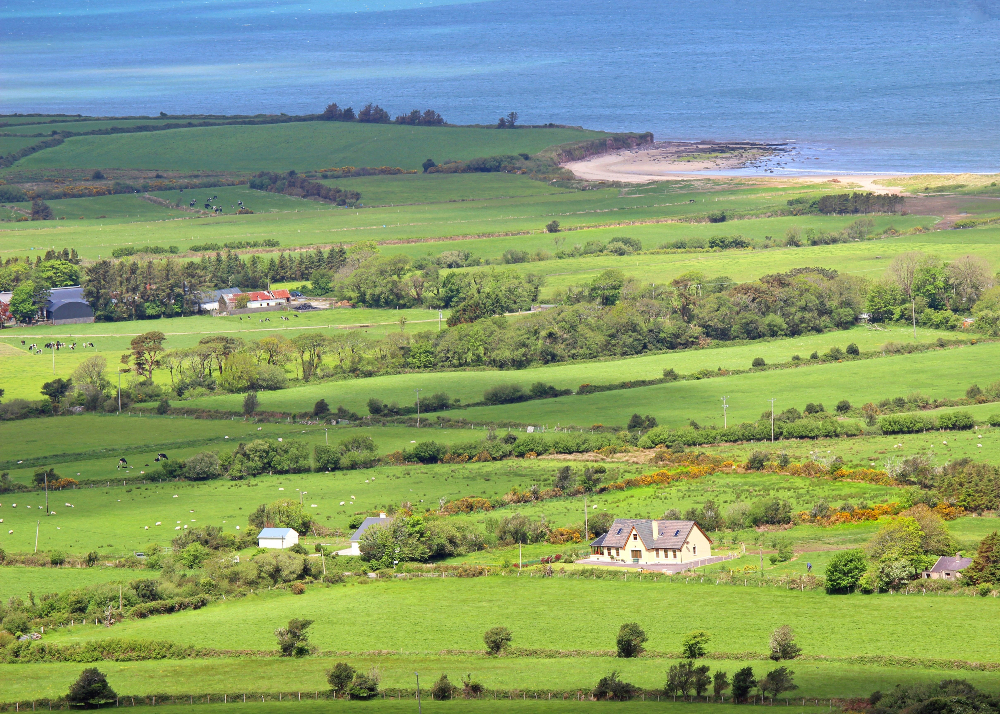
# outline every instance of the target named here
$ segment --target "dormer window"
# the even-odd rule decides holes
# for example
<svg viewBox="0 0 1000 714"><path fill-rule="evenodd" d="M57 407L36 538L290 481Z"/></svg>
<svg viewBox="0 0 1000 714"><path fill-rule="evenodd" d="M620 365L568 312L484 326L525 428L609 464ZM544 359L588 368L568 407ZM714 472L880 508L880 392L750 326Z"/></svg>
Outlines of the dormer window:
<svg viewBox="0 0 1000 714"><path fill-rule="evenodd" d="M678 537L680 532L679 528L678 530L675 531L674 537Z"/></svg>

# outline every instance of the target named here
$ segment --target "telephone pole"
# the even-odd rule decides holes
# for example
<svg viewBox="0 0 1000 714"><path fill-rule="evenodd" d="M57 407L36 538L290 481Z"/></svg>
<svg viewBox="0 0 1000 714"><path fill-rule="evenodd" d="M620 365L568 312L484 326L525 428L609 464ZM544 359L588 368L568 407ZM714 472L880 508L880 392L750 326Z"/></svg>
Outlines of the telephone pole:
<svg viewBox="0 0 1000 714"><path fill-rule="evenodd" d="M727 400L729 397L725 396L721 398L722 402L722 406L724 414L724 428L727 428L727 411L728 407Z"/></svg>
<svg viewBox="0 0 1000 714"><path fill-rule="evenodd" d="M417 429L420 425L420 413L419 392L423 390L418 388L414 390L417 396L416 400L417 414Z"/></svg>
<svg viewBox="0 0 1000 714"><path fill-rule="evenodd" d="M774 443L774 402L777 400L774 398L769 399L771 406L771 442Z"/></svg>

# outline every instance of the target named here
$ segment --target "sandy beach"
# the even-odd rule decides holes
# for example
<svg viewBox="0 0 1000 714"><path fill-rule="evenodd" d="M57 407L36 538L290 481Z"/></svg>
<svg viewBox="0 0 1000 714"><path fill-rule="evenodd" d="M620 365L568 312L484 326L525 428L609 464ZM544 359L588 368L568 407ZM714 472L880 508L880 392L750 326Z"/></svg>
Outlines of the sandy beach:
<svg viewBox="0 0 1000 714"><path fill-rule="evenodd" d="M580 179L595 181L613 181L629 183L648 183L668 180L733 176L731 171L762 166L770 156L766 145L747 145L736 151L714 154L720 146L712 143L658 142L650 146L622 150L563 164ZM888 178L892 174L778 174L747 173L756 180L784 184L809 183L842 183L847 188L857 188L878 193L903 192L899 188L875 184L876 180Z"/></svg>

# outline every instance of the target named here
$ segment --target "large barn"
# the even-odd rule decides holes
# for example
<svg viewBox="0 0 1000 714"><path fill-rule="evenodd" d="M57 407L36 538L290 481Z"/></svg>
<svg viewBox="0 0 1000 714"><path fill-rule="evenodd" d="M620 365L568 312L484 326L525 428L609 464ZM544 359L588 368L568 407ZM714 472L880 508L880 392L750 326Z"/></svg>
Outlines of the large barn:
<svg viewBox="0 0 1000 714"><path fill-rule="evenodd" d="M84 299L82 287L77 286L72 287L52 288L50 298L46 304L45 317L54 324L68 324L93 323L95 319L94 312L88 302Z"/></svg>

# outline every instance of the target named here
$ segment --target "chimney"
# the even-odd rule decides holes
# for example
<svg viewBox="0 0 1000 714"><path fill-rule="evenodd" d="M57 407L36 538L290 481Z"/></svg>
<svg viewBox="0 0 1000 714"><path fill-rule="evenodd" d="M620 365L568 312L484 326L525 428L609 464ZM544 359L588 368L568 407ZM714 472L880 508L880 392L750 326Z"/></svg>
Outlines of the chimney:
<svg viewBox="0 0 1000 714"><path fill-rule="evenodd" d="M654 541L658 539L658 523L655 519L652 522L652 529L653 537Z"/></svg>

